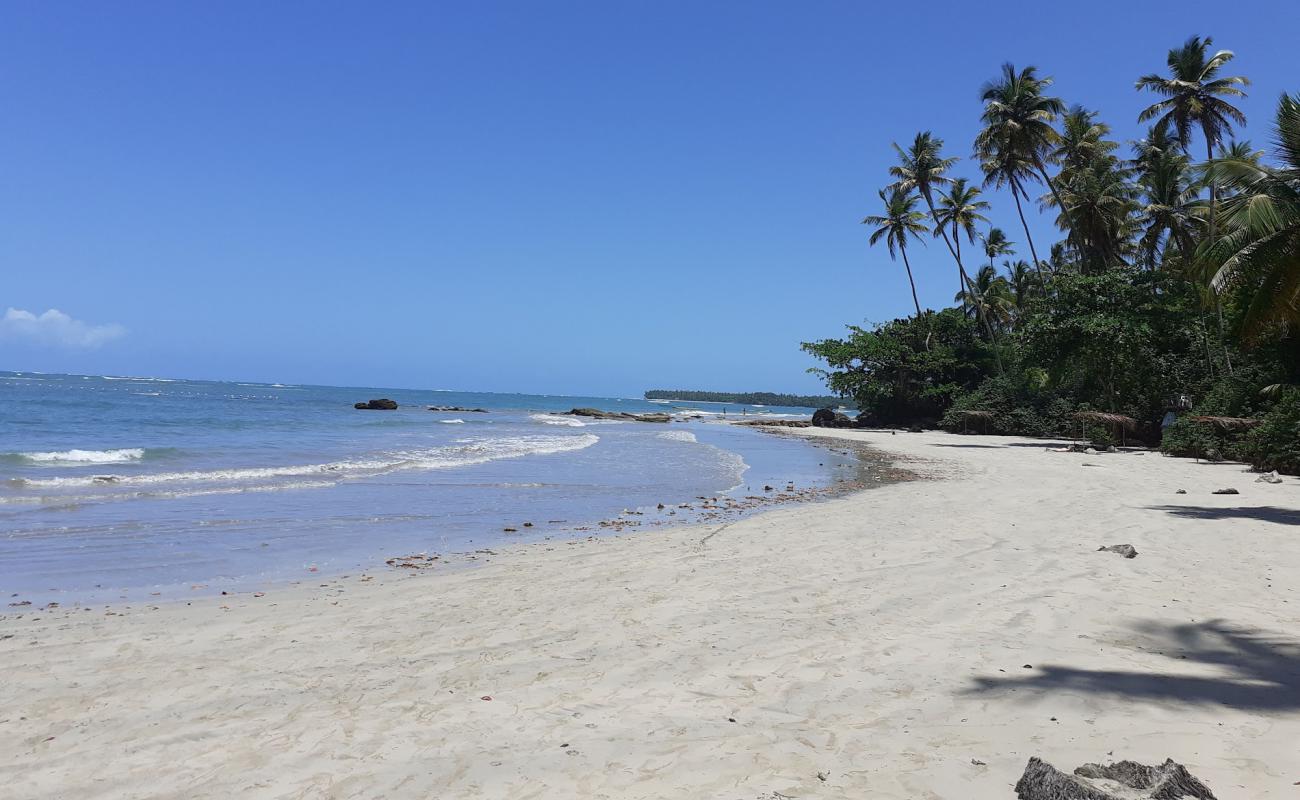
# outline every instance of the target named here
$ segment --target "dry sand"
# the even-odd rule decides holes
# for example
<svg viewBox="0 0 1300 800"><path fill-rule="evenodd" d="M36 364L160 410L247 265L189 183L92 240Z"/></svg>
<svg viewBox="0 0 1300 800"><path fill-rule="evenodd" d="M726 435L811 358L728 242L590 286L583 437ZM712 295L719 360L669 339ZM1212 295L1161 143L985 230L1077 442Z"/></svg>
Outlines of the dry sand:
<svg viewBox="0 0 1300 800"><path fill-rule="evenodd" d="M770 512L726 526L685 528L515 548L472 570L332 581L268 593L123 609L0 610L0 795L9 798L781 798L1006 798L1031 754L1068 769L1089 760L1176 758L1227 798L1295 798L1300 777L1300 482L1265 485L1238 465L1210 465L1146 454L1047 453L1043 441L850 431L828 434L877 444L933 478ZM1141 554L1131 561L1097 547L1132 543ZM1236 497L1210 494L1221 485L1240 489Z"/></svg>

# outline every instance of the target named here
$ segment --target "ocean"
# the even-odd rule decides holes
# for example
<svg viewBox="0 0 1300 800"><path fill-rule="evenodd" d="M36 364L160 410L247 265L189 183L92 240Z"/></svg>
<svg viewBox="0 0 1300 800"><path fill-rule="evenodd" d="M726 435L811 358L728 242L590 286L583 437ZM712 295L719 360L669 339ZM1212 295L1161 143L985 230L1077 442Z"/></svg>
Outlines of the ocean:
<svg viewBox="0 0 1300 800"><path fill-rule="evenodd" d="M864 478L864 467L852 455L734 425L717 424L719 419L807 416L812 410L633 399L294 385L0 372L0 592L35 602L89 602L247 589L354 570L383 569L386 559L410 553L465 553L519 541L581 536L609 530L598 523L638 511L635 531L692 518L676 508L702 497L763 495L765 487L823 488ZM574 407L674 415L668 425L591 419L562 414ZM383 397L399 402L396 411L355 410L353 403ZM430 412L435 404L483 411Z"/></svg>

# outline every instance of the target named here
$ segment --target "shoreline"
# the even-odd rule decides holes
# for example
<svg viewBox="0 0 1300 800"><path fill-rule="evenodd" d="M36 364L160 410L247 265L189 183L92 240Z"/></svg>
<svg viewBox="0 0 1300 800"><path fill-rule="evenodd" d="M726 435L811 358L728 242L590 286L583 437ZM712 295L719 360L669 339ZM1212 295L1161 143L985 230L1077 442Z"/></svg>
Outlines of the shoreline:
<svg viewBox="0 0 1300 800"><path fill-rule="evenodd" d="M1285 797L1295 779L1289 744L1300 740L1300 648L1293 637L1300 609L1292 576L1300 573L1298 484L1260 485L1243 467L1127 453L1091 455L1047 452L1048 440L796 429L785 434L863 444L913 462L926 480L896 483L723 522L509 546L477 569L319 582L275 591L129 609L0 614L0 652L8 671L0 693L0 777L22 797L220 796L809 797L1007 797L1030 755L1068 770L1087 760L1181 761L1221 796ZM1132 560L1095 548L1120 543L1138 547ZM1209 494L1222 485L1240 489L1236 497Z"/></svg>

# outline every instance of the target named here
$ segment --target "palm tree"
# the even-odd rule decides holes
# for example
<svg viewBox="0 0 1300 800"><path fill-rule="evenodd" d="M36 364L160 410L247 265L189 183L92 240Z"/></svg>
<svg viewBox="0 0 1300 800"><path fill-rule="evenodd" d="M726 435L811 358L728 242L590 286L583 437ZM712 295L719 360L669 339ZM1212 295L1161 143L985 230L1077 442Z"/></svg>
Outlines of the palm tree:
<svg viewBox="0 0 1300 800"><path fill-rule="evenodd" d="M1174 254L1184 263L1193 255L1196 241L1203 228L1204 218L1202 203L1198 198L1200 184L1194 177L1188 156L1181 151L1165 129L1154 127L1149 130L1146 138L1135 144L1134 167L1137 173L1137 183L1143 197L1140 215L1144 223L1139 249L1149 269L1154 270L1159 262L1168 265Z"/></svg>
<svg viewBox="0 0 1300 800"><path fill-rule="evenodd" d="M1063 117L1062 131L1049 155L1050 159L1061 167L1056 179L1058 191L1044 198L1045 205L1056 205L1061 211L1056 224L1070 234L1080 259L1080 268L1090 272L1099 272L1121 261L1129 246L1137 208L1136 195L1131 181L1132 169L1114 155L1120 144L1106 138L1110 131L1109 126L1096 120L1096 113L1075 105Z"/></svg>
<svg viewBox="0 0 1300 800"><path fill-rule="evenodd" d="M1229 287L1238 287L1250 297L1242 321L1243 332L1252 338L1272 325L1287 329L1300 324L1300 95L1282 95L1275 122L1278 167L1266 166L1249 157L1213 159L1206 168L1211 180L1221 183L1233 193L1225 198L1219 215L1225 233L1205 248L1205 260L1213 270L1208 283L1219 294Z"/></svg>
<svg viewBox="0 0 1300 800"><path fill-rule="evenodd" d="M985 253L989 259L989 264L992 265L997 257L1014 254L1013 242L1009 240L1001 229L996 227L991 227L987 233L981 237Z"/></svg>
<svg viewBox="0 0 1300 800"><path fill-rule="evenodd" d="M1038 276L1022 258L1013 262L1004 260L1003 265L1007 272L1006 280L1011 290L1013 305L1018 313L1022 312L1027 308L1029 300L1040 292L1041 288Z"/></svg>
<svg viewBox="0 0 1300 800"><path fill-rule="evenodd" d="M1053 83L1052 77L1038 77L1036 68L1032 66L1017 71L1013 64L1007 63L1002 66L1001 78L985 84L981 91L984 110L981 118L985 126L976 137L975 146L976 152L982 163L1001 153L1001 160L1013 157L1023 165L1033 167L1053 195L1057 195L1056 185L1046 171L1045 158L1051 146L1059 137L1052 123L1066 110L1063 101L1044 93ZM1056 196L1058 207L1066 205Z"/></svg>
<svg viewBox="0 0 1300 800"><path fill-rule="evenodd" d="M937 209L934 215L935 223L934 236L938 237L946 231L950 231L955 258L959 266L959 286L965 287L969 280L966 276L961 258L960 233L965 232L968 243L973 244L976 236L976 222L988 222L981 212L988 210L989 204L985 201L979 199L980 189L969 185L965 177L950 181L949 190L941 195Z"/></svg>
<svg viewBox="0 0 1300 800"><path fill-rule="evenodd" d="M1012 151L1009 146L999 142L991 142L989 151L980 154L982 170L985 176L984 187L1009 188L1013 197L1035 268L1041 275L1041 265L1023 210L1022 199L1029 199L1028 194L1023 187L1026 181L1039 181L1033 169L1033 165L1018 154Z"/></svg>
<svg viewBox="0 0 1300 800"><path fill-rule="evenodd" d="M1249 85L1249 80L1243 76L1218 77L1221 70L1235 55L1231 51L1221 50L1206 58L1213 41L1211 37L1192 36L1180 47L1171 49L1167 54L1168 78L1154 73L1143 76L1136 81L1135 89L1151 91L1165 97L1139 113L1139 121L1156 120L1156 127L1172 129L1185 150L1189 147L1193 126L1199 126L1205 139L1207 160L1213 159L1214 148L1231 129L1232 123L1245 126L1245 115L1223 97L1243 97L1247 94L1240 87ZM1216 184L1210 181L1211 238L1213 238L1214 214L1217 198Z"/></svg>
<svg viewBox="0 0 1300 800"><path fill-rule="evenodd" d="M1003 327L1011 320L1014 304L1011 287L1005 278L998 275L996 269L991 265L982 265L968 288L956 294L954 300L969 309L968 314L973 314L987 320L995 320Z"/></svg>
<svg viewBox="0 0 1300 800"><path fill-rule="evenodd" d="M927 230L924 213L916 210L917 195L895 187L887 195L884 189L878 193L884 205L884 214L867 216L862 223L876 226L868 241L873 247L884 238L892 260L896 257L896 252L902 254L918 318L922 316L913 276L907 256L906 248L909 237L919 239Z"/></svg>
<svg viewBox="0 0 1300 800"><path fill-rule="evenodd" d="M906 192L916 191L925 201L935 225L939 226L934 199L934 192L952 182L945 174L956 162L957 158L946 158L942 156L943 140L934 137L929 130L917 133L911 146L906 151L894 142L893 147L898 155L899 163L888 170L895 179L890 188L898 188ZM943 232L942 237L961 270L960 261L947 234Z"/></svg>

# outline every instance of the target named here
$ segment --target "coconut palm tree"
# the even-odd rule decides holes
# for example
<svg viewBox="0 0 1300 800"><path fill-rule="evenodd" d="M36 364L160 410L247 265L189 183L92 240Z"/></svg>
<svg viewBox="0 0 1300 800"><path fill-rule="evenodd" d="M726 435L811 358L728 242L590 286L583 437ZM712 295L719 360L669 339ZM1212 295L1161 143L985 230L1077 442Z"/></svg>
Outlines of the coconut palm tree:
<svg viewBox="0 0 1300 800"><path fill-rule="evenodd" d="M924 200L936 227L940 227L933 195L953 181L945 173L957 162L957 158L947 158L942 155L943 140L934 137L929 130L917 133L911 146L906 151L896 143L892 144L900 162L888 170L896 180L890 185L906 192L916 191ZM959 270L964 276L964 271L954 248L945 231L940 232L950 253L958 263Z"/></svg>
<svg viewBox="0 0 1300 800"><path fill-rule="evenodd" d="M1131 180L1133 169L1114 155L1120 144L1106 138L1110 131L1109 126L1096 120L1096 113L1075 105L1062 118L1062 130L1049 154L1050 160L1061 167L1056 179L1058 191L1043 198L1045 205L1059 207L1058 226L1070 234L1079 256L1081 268L1088 272L1099 272L1120 262L1128 247L1135 222L1136 196Z"/></svg>
<svg viewBox="0 0 1300 800"><path fill-rule="evenodd" d="M1138 91L1147 90L1165 97L1139 113L1139 121L1156 120L1156 127L1171 128L1185 150L1190 146L1192 127L1199 127L1205 139L1207 161L1214 157L1214 149L1230 131L1233 123L1244 126L1247 120L1241 111L1225 99L1247 96L1241 87L1249 85L1249 80L1241 76L1219 77L1220 70L1235 57L1232 51L1220 50L1206 57L1214 40L1210 37L1191 36L1181 47L1171 49L1167 54L1168 77L1153 73L1140 77L1134 86ZM1211 238L1213 238L1214 212L1217 201L1216 182L1210 181Z"/></svg>
<svg viewBox="0 0 1300 800"><path fill-rule="evenodd" d="M978 198L982 192L979 188L968 185L967 179L959 178L951 181L947 192L941 194L934 218L935 222L934 236L938 237L946 231L950 233L954 257L959 267L959 287L965 287L969 280L966 275L961 257L961 233L965 232L968 243L973 244L976 236L976 223L989 221L980 213L989 209L989 203Z"/></svg>
<svg viewBox="0 0 1300 800"><path fill-rule="evenodd" d="M1008 240L1001 228L991 227L987 233L981 236L984 251L989 259L989 264L993 265L995 259L1001 256L1011 255L1015 252L1012 241Z"/></svg>
<svg viewBox="0 0 1300 800"><path fill-rule="evenodd" d="M926 214L915 209L918 199L915 194L896 187L887 192L881 189L878 193L884 205L884 214L867 216L862 223L876 226L870 236L869 243L874 246L884 239L892 260L900 253L904 262L918 318L922 316L913 275L907 255L907 243L909 238L919 239L928 229L924 222Z"/></svg>
<svg viewBox="0 0 1300 800"><path fill-rule="evenodd" d="M1006 280L1011 290L1012 302L1018 314L1024 312L1032 298L1041 292L1041 287L1037 272L1032 271L1027 261L1021 259L1014 262L1007 260L1002 263L1007 272Z"/></svg>
<svg viewBox="0 0 1300 800"><path fill-rule="evenodd" d="M1035 182L1039 180L1031 163L1002 143L994 142L989 144L990 150L979 155L984 176L984 187L1009 188L1013 197L1035 268L1041 274L1041 264L1023 211L1022 198L1028 201L1029 197L1024 188L1025 182Z"/></svg>
<svg viewBox="0 0 1300 800"><path fill-rule="evenodd" d="M968 309L968 314L996 322L1000 327L1004 327L1010 322L1015 306L1010 285L1005 278L997 274L996 268L990 265L982 265L976 274L969 287L955 295L954 301L961 303Z"/></svg>
<svg viewBox="0 0 1300 800"><path fill-rule="evenodd" d="M1137 174L1137 183L1142 195L1140 214L1143 229L1138 248L1148 268L1153 270L1162 263L1168 266L1175 255L1183 263L1194 254L1196 242L1204 230L1205 215L1202 202L1198 198L1200 185L1191 168L1189 159L1164 128L1152 127L1144 139L1135 144L1134 168Z"/></svg>
<svg viewBox="0 0 1300 800"><path fill-rule="evenodd" d="M1012 63L1005 63L999 79L986 83L980 92L984 110L981 117L984 127L976 137L975 150L982 163L1000 152L1004 160L1012 155L1023 165L1032 166L1053 195L1057 195L1056 184L1046 170L1046 156L1059 136L1052 125L1065 109L1064 101L1045 93L1054 81L1051 77L1039 77L1036 67L1030 66L1018 71ZM1056 200L1059 207L1065 206L1058 196Z"/></svg>
<svg viewBox="0 0 1300 800"><path fill-rule="evenodd" d="M1300 324L1300 95L1282 95L1275 119L1277 167L1264 165L1248 157L1212 159L1207 168L1208 177L1229 190L1218 213L1223 235L1205 248L1204 258L1212 270L1208 284L1218 293L1237 286L1249 299L1242 320L1243 334L1252 338L1271 327L1293 328Z"/></svg>

